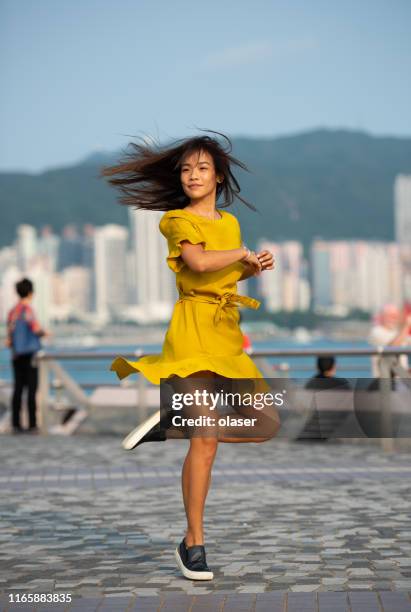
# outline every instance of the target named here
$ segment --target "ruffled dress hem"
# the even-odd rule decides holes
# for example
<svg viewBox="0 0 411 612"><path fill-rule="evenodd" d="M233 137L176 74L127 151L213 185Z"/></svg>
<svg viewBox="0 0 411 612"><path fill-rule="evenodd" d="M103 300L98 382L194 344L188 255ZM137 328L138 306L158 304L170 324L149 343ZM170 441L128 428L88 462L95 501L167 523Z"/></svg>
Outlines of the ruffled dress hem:
<svg viewBox="0 0 411 612"><path fill-rule="evenodd" d="M148 355L136 361L130 361L120 356L113 361L110 368L111 371L115 371L120 380L136 372L141 372L152 384L159 385L162 379L166 379L173 375L183 378L196 372L207 370L228 378L237 379L241 378L258 379L264 378L252 360L245 352L240 353L242 354L226 356L214 356L208 355L189 358L177 361L165 361L155 355Z"/></svg>

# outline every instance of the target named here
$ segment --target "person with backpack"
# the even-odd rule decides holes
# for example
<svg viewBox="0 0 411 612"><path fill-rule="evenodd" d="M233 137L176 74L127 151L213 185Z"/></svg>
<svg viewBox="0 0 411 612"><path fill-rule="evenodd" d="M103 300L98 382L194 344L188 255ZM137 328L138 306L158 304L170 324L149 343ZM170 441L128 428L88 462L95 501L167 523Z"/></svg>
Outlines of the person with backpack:
<svg viewBox="0 0 411 612"><path fill-rule="evenodd" d="M18 303L9 311L7 318L7 335L6 346L11 349L14 386L12 400L12 429L14 434L25 433L38 433L36 418L36 394L38 382L38 369L33 363L33 357L41 348L40 338L51 334L41 327L35 316L31 303L34 292L33 282L26 278L22 278L15 286L19 299ZM27 430L21 427L20 418L23 389L27 387L28 393L28 408L29 426Z"/></svg>

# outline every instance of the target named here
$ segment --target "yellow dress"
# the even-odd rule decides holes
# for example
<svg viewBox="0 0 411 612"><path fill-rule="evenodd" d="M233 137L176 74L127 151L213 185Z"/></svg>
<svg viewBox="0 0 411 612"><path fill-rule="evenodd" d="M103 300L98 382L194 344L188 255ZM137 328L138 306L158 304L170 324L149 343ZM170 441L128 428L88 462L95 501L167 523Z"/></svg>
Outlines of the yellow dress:
<svg viewBox="0 0 411 612"><path fill-rule="evenodd" d="M183 378L198 371L209 370L228 378L264 379L262 375L248 354L243 351L243 338L239 323L238 304L257 309L261 303L251 297L237 295L237 283L244 269L242 262L237 262L218 271L197 273L191 270L181 259L181 242L186 239L193 244L203 243L205 250L224 250L240 248L242 244L239 222L233 214L220 209L221 219L211 220L181 209L167 211L160 220L159 229L168 241L169 254L167 258L168 265L176 274L176 284L180 296L174 307L171 320L165 337L160 355L147 355L136 361L130 361L118 355L109 368L121 379L135 372L141 372L152 384L160 384L160 380L175 375Z"/></svg>

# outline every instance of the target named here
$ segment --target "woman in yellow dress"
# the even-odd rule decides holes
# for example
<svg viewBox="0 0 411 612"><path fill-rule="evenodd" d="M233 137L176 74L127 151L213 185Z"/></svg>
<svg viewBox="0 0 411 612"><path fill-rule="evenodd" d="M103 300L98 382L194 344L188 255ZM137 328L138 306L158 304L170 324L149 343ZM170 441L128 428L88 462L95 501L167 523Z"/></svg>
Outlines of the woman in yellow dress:
<svg viewBox="0 0 411 612"><path fill-rule="evenodd" d="M250 405L235 407L237 420L215 418L219 413L211 408L211 393L227 388L226 381L251 382L252 392L270 390L252 359L243 350L243 338L239 323L238 305L256 309L261 304L252 297L237 295L237 281L274 269L274 256L266 250L256 254L243 245L238 220L232 213L215 206L219 196L225 195L224 208L228 207L236 197L249 207L256 209L239 195L240 189L231 169L234 164L246 170L242 163L231 155L231 142L226 136L213 132L226 139L226 148L216 137L204 136L185 139L165 148L152 145L131 143L133 150L122 163L103 169L103 175L123 193L119 202L141 209L166 211L159 222L159 229L168 242L167 264L175 273L179 298L175 305L160 355L147 355L133 362L118 355L110 367L121 379L138 371L154 384L170 383L176 398L196 397L195 405L185 405L178 422L168 412L165 429L160 410L131 432L123 442L123 448L130 450L145 442L189 436L190 446L182 469L182 490L187 522L186 534L175 552L176 561L184 576L193 580L208 580L214 577L207 565L204 544L203 519L205 502L211 479L211 470L219 442L262 442L275 436L279 428L278 414L274 408L259 408L258 414Z"/></svg>

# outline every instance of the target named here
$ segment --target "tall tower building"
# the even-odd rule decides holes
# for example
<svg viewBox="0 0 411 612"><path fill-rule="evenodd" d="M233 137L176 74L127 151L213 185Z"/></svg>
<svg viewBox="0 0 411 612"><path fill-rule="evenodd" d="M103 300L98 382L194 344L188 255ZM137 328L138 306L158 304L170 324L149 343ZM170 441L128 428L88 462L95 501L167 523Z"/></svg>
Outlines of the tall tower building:
<svg viewBox="0 0 411 612"><path fill-rule="evenodd" d="M75 226L70 224L65 226L63 229L62 237L59 244L58 259L58 271L60 271L67 267L72 266L82 265L83 261L82 262L83 249L82 240Z"/></svg>
<svg viewBox="0 0 411 612"><path fill-rule="evenodd" d="M263 297L266 310L272 312L283 310L287 311L308 310L310 303L310 290L307 275L307 263L303 258L302 244L296 241L288 241L277 243L266 241L259 241L257 250L268 250L273 253L275 260L274 273L265 273L258 277L257 281L259 294Z"/></svg>
<svg viewBox="0 0 411 612"><path fill-rule="evenodd" d="M159 223L164 211L145 211L130 209L131 245L135 260L135 303L147 320L167 320L170 316L173 305L177 298L174 273L167 267L166 258L168 254L167 242L159 230Z"/></svg>
<svg viewBox="0 0 411 612"><path fill-rule="evenodd" d="M73 266L65 268L62 272L61 276L65 285L65 289L67 301L70 308L71 313L77 316L82 316L90 311L90 282L91 272L90 268L82 266Z"/></svg>
<svg viewBox="0 0 411 612"><path fill-rule="evenodd" d="M52 296L51 289L52 275L44 261L40 260L36 260L30 267L28 271L28 277L32 280L34 287L34 295L32 304L40 323L45 327L49 327L52 313Z"/></svg>
<svg viewBox="0 0 411 612"><path fill-rule="evenodd" d="M40 233L40 237L38 241L38 251L39 255L45 256L47 258L50 271L53 272L57 270L58 257L60 238L54 234L50 226L44 226Z"/></svg>
<svg viewBox="0 0 411 612"><path fill-rule="evenodd" d="M16 243L17 253L17 265L24 274L36 254L38 246L37 241L37 233L34 227L26 224L18 225L17 232L17 239Z"/></svg>
<svg viewBox="0 0 411 612"><path fill-rule="evenodd" d="M9 311L16 303L19 300L15 290L15 284L22 279L22 275L21 271L14 263L10 263L10 265L2 271L0 278L0 290L1 294L0 307L0 315L3 321L5 321Z"/></svg>
<svg viewBox="0 0 411 612"><path fill-rule="evenodd" d="M114 224L109 224L104 226L96 228L94 235L94 255L95 309L98 318L103 322L109 320L126 306L127 302L126 267L126 258L128 231L125 227Z"/></svg>
<svg viewBox="0 0 411 612"><path fill-rule="evenodd" d="M394 184L394 206L395 228L395 237L400 249L402 285L403 296L404 302L411 303L411 175L400 175L396 177Z"/></svg>
<svg viewBox="0 0 411 612"><path fill-rule="evenodd" d="M399 246L394 243L375 241L323 241L317 240L313 242L312 251L313 293L313 306L316 311L330 310L341 314L352 309L358 309L370 312L375 312L388 302L400 305L402 300L402 295L400 277L400 269Z"/></svg>
<svg viewBox="0 0 411 612"><path fill-rule="evenodd" d="M332 289L331 258L328 243L322 240L318 239L312 243L311 248L312 285L313 305L315 309L323 309L332 306Z"/></svg>
<svg viewBox="0 0 411 612"><path fill-rule="evenodd" d="M394 184L394 206L395 228L395 237L397 242L401 245L407 245L411 246L411 176L401 174L396 176Z"/></svg>

